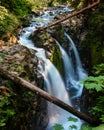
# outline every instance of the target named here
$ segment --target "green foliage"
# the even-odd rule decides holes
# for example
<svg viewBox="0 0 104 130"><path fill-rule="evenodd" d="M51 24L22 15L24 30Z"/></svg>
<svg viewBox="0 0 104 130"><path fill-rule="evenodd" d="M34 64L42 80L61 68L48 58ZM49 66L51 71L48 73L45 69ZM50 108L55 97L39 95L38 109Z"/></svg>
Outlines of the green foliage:
<svg viewBox="0 0 104 130"><path fill-rule="evenodd" d="M30 1L32 4L33 2L32 9L33 10L35 10L40 9L47 6L48 1L46 0L40 0L42 1L36 0L27 0Z"/></svg>
<svg viewBox="0 0 104 130"><path fill-rule="evenodd" d="M104 124L102 124L96 127L92 127L88 125L83 125L81 128L81 130L104 130Z"/></svg>
<svg viewBox="0 0 104 130"><path fill-rule="evenodd" d="M96 90L98 92L103 90L104 88L104 76L100 76L96 77L89 76L84 82L85 88L88 89Z"/></svg>
<svg viewBox="0 0 104 130"><path fill-rule="evenodd" d="M18 65L16 69L19 73L20 72L23 70L23 67L19 65L19 67Z"/></svg>
<svg viewBox="0 0 104 130"><path fill-rule="evenodd" d="M58 49L55 45L55 47L53 47L53 50L52 55L50 59L53 64L54 64L61 74L63 74L64 70L63 71L63 66L61 54L59 48Z"/></svg>
<svg viewBox="0 0 104 130"><path fill-rule="evenodd" d="M104 122L104 110L103 112L104 106L104 95L103 97L104 93L104 72L103 74L104 69L104 65L103 63L95 66L93 71L95 76L96 75L97 75L96 77L92 76L90 76L84 81L84 85L86 89L90 90L90 92L93 99L94 97L93 106L91 112L94 116L103 122ZM92 98L91 100L93 100Z"/></svg>
<svg viewBox="0 0 104 130"><path fill-rule="evenodd" d="M15 114L14 110L12 109L10 105L11 105L10 98L12 97L9 95L4 95L6 96L0 95L0 128L6 126L6 124L10 117L14 116Z"/></svg>
<svg viewBox="0 0 104 130"><path fill-rule="evenodd" d="M2 64L3 60L0 56L0 64L1 62Z"/></svg>
<svg viewBox="0 0 104 130"><path fill-rule="evenodd" d="M0 3L0 32L1 36L0 37L4 34L8 32L12 32L17 28L20 23L20 19L23 18L25 18L27 16L31 9L32 5L33 4L26 0L7 0L9 1L5 0L1 0ZM25 20L21 21L26 23L27 21Z"/></svg>
<svg viewBox="0 0 104 130"><path fill-rule="evenodd" d="M71 130L74 130L72 129L77 130L77 126L75 125L70 125L69 128L70 126Z"/></svg>
<svg viewBox="0 0 104 130"><path fill-rule="evenodd" d="M28 13L31 8L32 5L28 2L30 1L24 0L11 0L9 1L5 0L1 0L1 1L0 5L4 6L6 8L11 12L16 15L23 18L23 17L27 16Z"/></svg>
<svg viewBox="0 0 104 130"><path fill-rule="evenodd" d="M36 0L26 0L29 1L31 4L32 2L32 10L34 10L34 11L38 9L43 9L45 7L49 7L57 5L64 4L68 5L70 2L67 0L40 0L42 1Z"/></svg>
<svg viewBox="0 0 104 130"><path fill-rule="evenodd" d="M12 32L14 29L15 28L19 25L19 21L18 20L14 15L9 12L8 11L5 7L1 6L0 7L0 34L2 35L6 33L7 32Z"/></svg>
<svg viewBox="0 0 104 130"><path fill-rule="evenodd" d="M94 75L98 76L99 75L104 75L104 63L100 63L102 64L99 64L93 67L93 71Z"/></svg>
<svg viewBox="0 0 104 130"><path fill-rule="evenodd" d="M98 8L95 10L91 12L92 11L87 12L86 25L84 26L88 27L88 33L86 39L84 43L86 43L86 46L90 48L89 49L91 54L91 62L92 66L104 62L104 37L103 33L104 27L104 4L102 3L100 4L99 4Z"/></svg>
<svg viewBox="0 0 104 130"><path fill-rule="evenodd" d="M79 120L77 118L73 117L69 117L68 120L69 121L77 122Z"/></svg>
<svg viewBox="0 0 104 130"><path fill-rule="evenodd" d="M77 126L73 124L71 125L70 121L71 122L72 122L76 123L78 120L78 119L72 116L71 115L68 119L69 123L69 130L77 130ZM61 124L55 124L53 127L54 130L65 130Z"/></svg>
<svg viewBox="0 0 104 130"><path fill-rule="evenodd" d="M92 130L92 128L88 125L82 125L81 130Z"/></svg>
<svg viewBox="0 0 104 130"><path fill-rule="evenodd" d="M101 15L99 11L95 11L92 15L94 17L90 17L88 22L89 24L90 30L88 35L90 35L90 38L94 38L94 37L96 38L91 40L93 40L91 44L93 44L93 41L95 44L99 44L98 45L102 43L103 41L102 42L103 38L102 36L103 36L104 22L103 23L104 19L104 18L102 14ZM96 28L96 31L94 31L94 28Z"/></svg>
<svg viewBox="0 0 104 130"><path fill-rule="evenodd" d="M93 127L92 130L104 130L104 124L102 124L96 127Z"/></svg>
<svg viewBox="0 0 104 130"><path fill-rule="evenodd" d="M57 124L53 127L53 130L63 130L65 129L61 126L63 125Z"/></svg>
<svg viewBox="0 0 104 130"><path fill-rule="evenodd" d="M72 7L74 7L76 9L80 9L86 6L88 2L85 0L72 0L70 3Z"/></svg>
<svg viewBox="0 0 104 130"><path fill-rule="evenodd" d="M20 129L20 127L25 125L25 129L27 126L30 128L32 123L30 119L30 112L31 114L31 118L33 115L32 110L34 109L35 105L31 103L35 103L32 101L35 99L35 95L31 92L30 91L26 91L26 89L23 89L18 86L17 88L13 83L8 80L4 80L3 83L4 83L6 87L10 92L6 93L3 93L1 89L0 90L0 130L7 130L8 128L11 129ZM27 123L28 121L28 124Z"/></svg>
<svg viewBox="0 0 104 130"><path fill-rule="evenodd" d="M102 95L103 96L99 96L96 100L96 104L92 109L93 112L97 114L95 115L98 116L100 120L104 123L104 110L103 112L104 106L104 96ZM103 89L103 91L104 91L104 90Z"/></svg>

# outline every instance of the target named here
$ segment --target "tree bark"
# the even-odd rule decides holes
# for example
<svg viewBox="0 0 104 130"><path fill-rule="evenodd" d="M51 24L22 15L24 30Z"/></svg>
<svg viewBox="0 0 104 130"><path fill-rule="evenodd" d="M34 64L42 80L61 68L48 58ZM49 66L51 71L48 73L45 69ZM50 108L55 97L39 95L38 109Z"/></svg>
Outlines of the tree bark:
<svg viewBox="0 0 104 130"><path fill-rule="evenodd" d="M36 86L33 85L25 80L10 72L8 72L8 71L1 68L0 69L0 75L5 77L10 80L11 80L15 83L21 86L22 87L26 88L34 92L38 95L39 95L43 98L51 102L52 103L57 105L58 106L71 113L83 120L89 123L90 124L94 125L98 125L98 121L97 121L86 115L85 114L78 111L72 107L62 101L57 98L53 96L41 89Z"/></svg>
<svg viewBox="0 0 104 130"><path fill-rule="evenodd" d="M100 3L101 0L96 1L98 2L93 3L93 4L86 7L76 12L74 12L70 14L66 17L53 23L43 27L38 27L37 30L36 30L33 32L41 31L53 26L57 25L59 23L66 21L68 19L78 15L91 8L92 8Z"/></svg>

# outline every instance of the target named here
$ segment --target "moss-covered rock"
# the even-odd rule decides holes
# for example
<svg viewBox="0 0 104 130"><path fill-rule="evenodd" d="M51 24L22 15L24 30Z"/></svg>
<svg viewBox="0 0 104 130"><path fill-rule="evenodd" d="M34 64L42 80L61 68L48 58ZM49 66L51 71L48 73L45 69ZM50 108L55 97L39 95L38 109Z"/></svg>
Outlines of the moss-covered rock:
<svg viewBox="0 0 104 130"><path fill-rule="evenodd" d="M54 46L52 50L52 54L50 59L51 61L62 75L64 73L63 66L62 58L59 48L57 46Z"/></svg>
<svg viewBox="0 0 104 130"><path fill-rule="evenodd" d="M67 44L64 42L67 42L64 35L64 30L62 29L61 30L60 32L60 26L57 27L52 29L51 34L47 31L38 32L34 32L36 33L31 36L31 37L33 40L36 47L43 48L45 49L47 58L49 58L51 61L56 67L59 71L59 72L63 74L63 66L62 57L58 46L55 41L56 38L60 43L61 45L67 47ZM61 29L62 27L61 25Z"/></svg>

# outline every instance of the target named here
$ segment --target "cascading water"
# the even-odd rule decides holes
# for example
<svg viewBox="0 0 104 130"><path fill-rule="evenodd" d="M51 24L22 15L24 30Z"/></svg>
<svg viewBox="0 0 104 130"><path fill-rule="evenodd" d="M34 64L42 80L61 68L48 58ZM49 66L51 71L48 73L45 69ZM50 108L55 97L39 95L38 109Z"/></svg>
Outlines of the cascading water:
<svg viewBox="0 0 104 130"><path fill-rule="evenodd" d="M61 52L64 65L65 74L65 78L66 86L67 90L69 90L71 94L71 98L75 98L81 96L82 91L83 87L82 83L81 85L80 82L81 80L85 78L85 76L87 76L83 68L82 67L78 52L75 46L75 45L72 40L67 33L65 33L65 37L66 35L69 40L69 37L72 44L73 42L72 46L73 45L72 49L74 50L74 53L76 61L77 73L74 72L76 71L72 61L73 61L72 58L73 57L68 56L68 55L64 49L62 47L57 40L55 40L58 46L59 46L60 52ZM76 77L79 77L77 80ZM78 76L75 76L76 75Z"/></svg>
<svg viewBox="0 0 104 130"><path fill-rule="evenodd" d="M66 52L62 47L57 40L55 40L57 45L59 46L60 51L62 55L62 58L64 63L65 77L66 83L66 87L68 87L68 83L67 78L67 76L70 81L73 79L74 79L75 73L73 67L72 60L71 62L72 59L68 56Z"/></svg>
<svg viewBox="0 0 104 130"><path fill-rule="evenodd" d="M33 21L36 20L30 24L30 27L24 28L24 33L21 34L19 38L19 42L23 45L29 48L31 48L37 51L36 56L37 56L39 61L38 68L37 68L39 72L43 75L44 79L44 86L46 91L55 96L66 103L70 105L71 105L71 101L69 95L69 94L66 88L70 87L70 84L72 84L72 87L76 88L77 88L77 93L72 97L77 97L80 95L78 94L80 89L78 81L76 81L75 76L75 74L72 61L71 60L71 59L57 41L56 42L58 45L62 54L63 58L65 73L65 79L68 80L69 85L68 83L67 87L66 87L62 78L55 66L51 63L49 59L48 60L45 54L45 50L41 48L38 48L34 47L34 43L29 39L30 34L35 30L37 26L41 26L40 27L48 23L53 19L56 14L56 12L60 12L55 10L53 11L46 11L43 16L42 14L40 17L33 18ZM70 129L72 130L72 125L73 127L74 125L73 130L80 130L81 124L82 126L82 121L73 115L66 111L53 104L48 102L48 106L47 111L48 109L48 114L49 122L47 127L46 130L52 130L54 125L56 124L60 124L63 126L64 130L68 130ZM69 121L68 120L69 117L76 118L77 120L77 122ZM69 8L69 11L71 11L74 9L70 10ZM78 84L77 87L76 86L76 84ZM65 9L66 11L66 8ZM37 21L39 22L36 22Z"/></svg>
<svg viewBox="0 0 104 130"><path fill-rule="evenodd" d="M85 71L82 66L80 58L76 47L73 41L70 36L66 33L65 34L65 35L68 39L74 52L75 59L76 61L77 75L79 81L85 79L85 78L87 75Z"/></svg>

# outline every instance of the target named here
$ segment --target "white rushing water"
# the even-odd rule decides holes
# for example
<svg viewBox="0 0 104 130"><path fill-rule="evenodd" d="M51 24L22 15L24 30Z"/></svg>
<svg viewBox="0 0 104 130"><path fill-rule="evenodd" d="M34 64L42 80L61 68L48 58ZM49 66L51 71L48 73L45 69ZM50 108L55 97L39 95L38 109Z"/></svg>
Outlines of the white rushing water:
<svg viewBox="0 0 104 130"><path fill-rule="evenodd" d="M60 53L61 52L64 65L65 75L66 88L70 91L72 91L70 90L74 91L74 94L70 97L73 98L81 96L83 87L82 83L81 85L80 82L81 80L85 79L85 78L87 75L82 67L82 66L79 55L77 49L78 48L76 48L74 43L70 37L66 32L65 35L66 37L67 35L68 40L69 38L72 46L72 48L74 52L76 62L76 68L75 68L75 65L72 64L74 64L72 58L73 57L70 57L67 53L62 47L57 40L55 40L60 49ZM75 69L78 68L77 69L77 70Z"/></svg>
<svg viewBox="0 0 104 130"><path fill-rule="evenodd" d="M76 62L77 74L78 80L80 81L86 78L87 74L83 68L81 62L79 55L79 54L75 45L73 41L70 36L66 33L65 34L65 35L68 39L74 52Z"/></svg>
<svg viewBox="0 0 104 130"><path fill-rule="evenodd" d="M54 18L58 11L58 13L62 13L66 11L72 11L73 9L71 10L66 7L62 9L64 10L55 10L47 11L42 15L37 17L33 17L33 21L30 25L30 26L23 29L23 33L20 35L19 40L20 44L29 48L33 49L37 51L36 56L37 56L39 61L37 70L43 75L44 79L44 86L45 90L54 96L68 104L72 106L71 102L71 98L75 98L80 96L82 91L83 86L79 84L79 82L82 78L82 73L85 74L81 71L80 73L79 70L83 70L81 64L79 56L78 58L77 49L75 49L74 45L72 45L75 52L74 53L76 57L77 67L81 69L77 69L79 77L80 77L79 80L76 80L75 72L72 61L71 57L68 56L66 52L60 45L57 40L56 42L60 49L61 54L62 54L64 66L65 74L65 78L66 82L65 84L60 74L56 68L45 55L45 50L42 48L38 48L34 47L34 43L29 39L29 37L31 34L36 28L36 27L40 27L47 24L54 19ZM66 111L53 104L48 102L48 109L47 107L48 112L48 116L49 122L47 127L46 130L53 130L53 126L56 124L60 124L63 126L64 130L80 130L81 124L82 126L82 121L78 118ZM70 91L70 88L75 88L76 92L74 96L73 94L73 97L70 97L71 94L66 90L69 89ZM76 122L68 120L69 117L76 118L77 120ZM66 34L65 34L71 43L73 42L70 37ZM79 108L78 108L79 110L81 109ZM81 77L80 75L81 74Z"/></svg>

